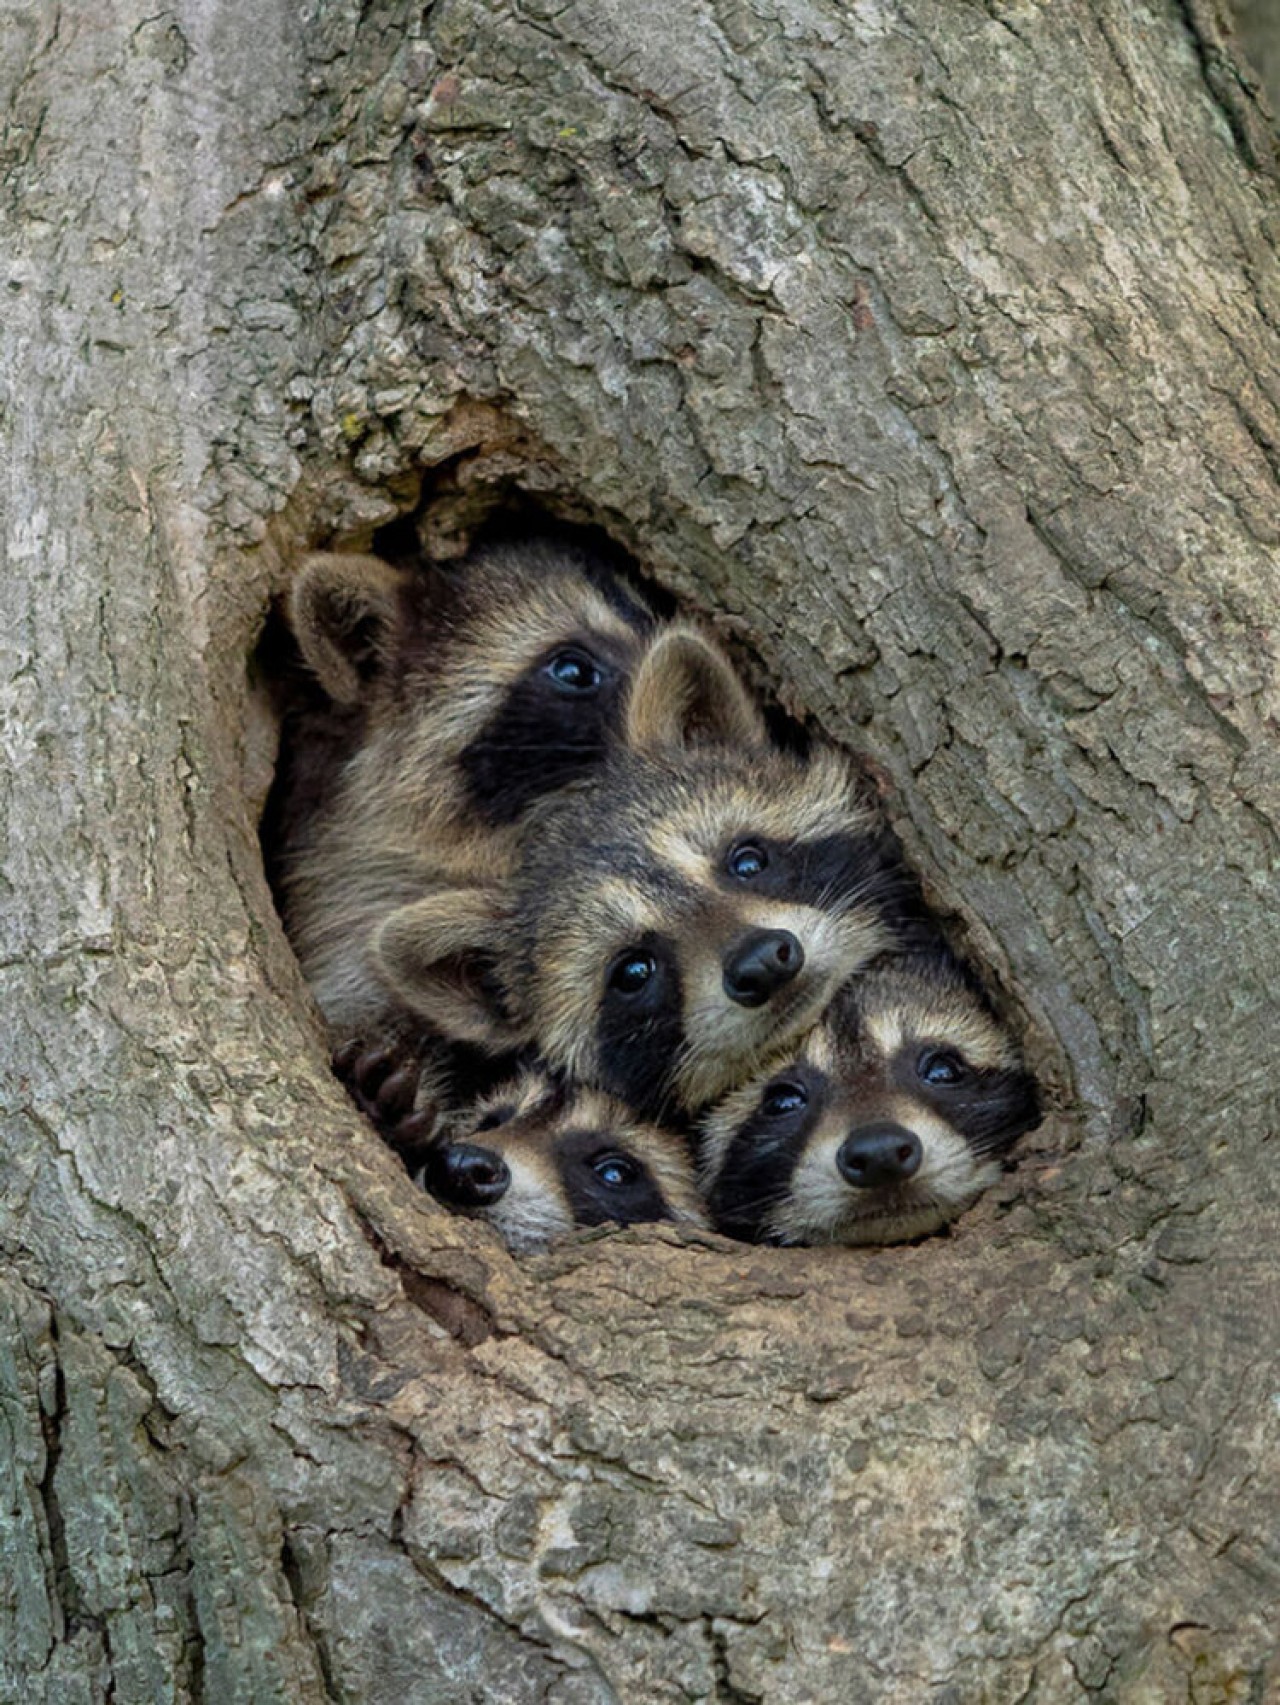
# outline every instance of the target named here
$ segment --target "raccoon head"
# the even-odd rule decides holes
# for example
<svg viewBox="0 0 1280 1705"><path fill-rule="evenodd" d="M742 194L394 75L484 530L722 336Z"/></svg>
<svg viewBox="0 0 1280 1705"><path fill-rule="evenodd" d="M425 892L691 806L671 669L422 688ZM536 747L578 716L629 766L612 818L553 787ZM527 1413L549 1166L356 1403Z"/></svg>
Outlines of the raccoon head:
<svg viewBox="0 0 1280 1705"><path fill-rule="evenodd" d="M686 1144L680 1137L639 1121L623 1105L595 1090L567 1089L542 1071L531 1071L480 1101L430 1152L419 1178L435 1197L452 1210L489 1221L515 1253L538 1249L574 1228L613 1223L625 1225L663 1220L705 1225Z"/></svg>
<svg viewBox="0 0 1280 1705"><path fill-rule="evenodd" d="M477 1031L496 1017L503 1028L493 1045L506 1047L516 1034L576 1080L607 1089L650 1118L695 1110L754 1070L760 1058L812 1025L843 980L901 937L919 902L895 843L865 799L848 759L825 747L804 760L772 749L758 713L721 652L693 629L680 627L661 633L638 664L617 746L598 772L532 811L525 827L518 870L487 925L476 924L474 945L493 965L495 993L472 1016ZM439 913L432 924L404 932L402 952L382 955L385 973L425 1017L435 996L429 969L440 956ZM479 915L485 904L478 894L461 902Z"/></svg>
<svg viewBox="0 0 1280 1705"><path fill-rule="evenodd" d="M531 541L482 548L459 569L406 574L368 556L312 555L305 563L290 593L290 613L300 649L334 703L367 707L371 742L393 730L395 775L402 790L422 789L421 777L431 775L437 786L452 765L450 801L490 825L514 822L533 799L570 781L597 763L620 714L624 683L654 621L651 612L595 559L570 548Z"/></svg>
<svg viewBox="0 0 1280 1705"><path fill-rule="evenodd" d="M825 747L802 759L770 747L759 722L715 709L743 689L716 678L713 647L699 655L689 633L677 651L657 642L638 667L618 750L594 778L550 803L530 827L514 889L513 934L518 951L502 969L511 1008L523 1016L543 1055L577 1079L600 1085L653 1117L697 1109L755 1070L760 1059L812 1025L842 982L899 938L900 924L918 905L897 848L844 755Z"/></svg>
<svg viewBox="0 0 1280 1705"><path fill-rule="evenodd" d="M514 967L521 945L507 885L496 879L475 883L434 882L421 897L387 911L371 930L369 953L380 982L389 995L447 1037L500 1051L538 1039L539 1023L504 991L520 982ZM657 638L636 677L628 719L630 729L651 727L674 718L691 742L740 742L754 749L763 746L766 736L758 710L717 646L685 624L671 624ZM744 962L737 975L745 992L752 979L761 986L769 969ZM530 836L536 845L542 833L540 818L531 825Z"/></svg>
<svg viewBox="0 0 1280 1705"><path fill-rule="evenodd" d="M291 594L290 613L301 650L319 683L355 730L340 757L327 748L293 755L291 797L280 805L282 901L295 949L330 1025L363 1033L383 1019L385 994L372 969L369 946L381 919L445 882L497 881L509 871L520 818L531 802L597 766L620 716L627 680L653 624L649 611L591 557L537 542L484 549L459 568L402 572L372 557L312 556L302 568ZM305 765L339 767L336 776L301 777Z"/></svg>
<svg viewBox="0 0 1280 1705"><path fill-rule="evenodd" d="M1000 1174L1000 1157L1017 1137L1040 1123L1037 1089L971 973L945 949L890 957L846 986L801 1044L729 1095L705 1120L701 1149L701 1184L716 1226L734 1237L787 1244L900 1242L936 1230L960 1213Z"/></svg>

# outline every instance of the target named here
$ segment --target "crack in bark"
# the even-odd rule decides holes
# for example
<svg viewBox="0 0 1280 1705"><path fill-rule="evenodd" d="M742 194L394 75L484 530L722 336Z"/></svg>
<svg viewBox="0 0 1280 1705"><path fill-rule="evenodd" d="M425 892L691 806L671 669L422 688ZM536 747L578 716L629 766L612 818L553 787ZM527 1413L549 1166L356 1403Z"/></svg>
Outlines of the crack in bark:
<svg viewBox="0 0 1280 1705"><path fill-rule="evenodd" d="M717 1624L721 1619L708 1616L703 1619L704 1630L712 1652L715 1690L714 1698L717 1705L764 1705L766 1696L761 1693L744 1691L735 1685L731 1679L727 1634Z"/></svg>
<svg viewBox="0 0 1280 1705"><path fill-rule="evenodd" d="M444 1329L450 1337L470 1350L500 1332L495 1315L482 1301L443 1277L424 1273L407 1261L387 1244L379 1230L363 1211L352 1204L352 1213L362 1233L384 1266L396 1274L407 1299Z"/></svg>
<svg viewBox="0 0 1280 1705"><path fill-rule="evenodd" d="M332 1705L342 1705L342 1694L334 1678L332 1658L323 1629L316 1626L310 1613L299 1559L286 1529L282 1538L280 1560L281 1572L300 1625L307 1633L319 1670L325 1698Z"/></svg>
<svg viewBox="0 0 1280 1705"><path fill-rule="evenodd" d="M1175 624L1160 613L1156 605L1144 611L1123 591L1110 574L1093 575L1084 570L1057 536L1048 519L1027 505L1024 516L1035 535L1056 560L1067 577L1090 594L1106 594L1140 631L1159 641L1162 652L1178 676L1179 684L1202 710L1230 753L1233 766L1248 749L1250 743L1247 734L1227 717L1214 699L1213 693L1196 677L1187 664L1185 639ZM1280 852L1280 827L1271 825L1276 847Z"/></svg>
<svg viewBox="0 0 1280 1705"><path fill-rule="evenodd" d="M1174 0L1199 61L1205 86L1225 120L1245 162L1255 170L1276 176L1280 170L1277 140L1265 113L1259 108L1253 88L1246 81L1230 49L1235 35L1229 16L1216 0Z"/></svg>
<svg viewBox="0 0 1280 1705"><path fill-rule="evenodd" d="M619 1699L594 1653L571 1632L562 1618L550 1606L542 1589L538 1593L538 1607L548 1632L530 1628L524 1619L508 1617L480 1594L451 1580L434 1560L407 1536L405 1518L407 1500L396 1511L390 1536L393 1543L402 1550L432 1590L459 1606L479 1615L486 1624L499 1627L541 1649L548 1660L567 1674L587 1668L606 1691L605 1705L620 1705ZM577 1661L570 1661L562 1648L568 1648Z"/></svg>
<svg viewBox="0 0 1280 1705"><path fill-rule="evenodd" d="M101 1635L102 1622L85 1612L69 1556L65 1523L55 1482L62 1459L63 1427L67 1412L67 1400L65 1376L57 1350L59 1334L56 1314L51 1309L49 1319L49 1334L53 1352L53 1396L51 1406L41 1409L41 1422L46 1454L45 1471L39 1486L39 1495L44 1506L51 1553L52 1571L51 1585L64 1622L64 1634L73 1635L81 1626Z"/></svg>

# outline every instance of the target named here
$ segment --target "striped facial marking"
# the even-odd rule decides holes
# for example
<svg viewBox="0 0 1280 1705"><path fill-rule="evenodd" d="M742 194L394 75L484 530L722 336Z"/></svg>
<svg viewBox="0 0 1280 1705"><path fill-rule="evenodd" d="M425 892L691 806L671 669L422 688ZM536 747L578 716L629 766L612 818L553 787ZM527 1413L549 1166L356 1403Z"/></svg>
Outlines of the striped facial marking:
<svg viewBox="0 0 1280 1705"><path fill-rule="evenodd" d="M918 961L904 957L849 983L796 1052L727 1097L705 1120L701 1151L702 1184L714 1222L728 1234L751 1240L793 1244L894 1242L927 1234L952 1220L1000 1175L1002 1153L1040 1118L1035 1084L973 983L947 954Z"/></svg>
<svg viewBox="0 0 1280 1705"><path fill-rule="evenodd" d="M514 1253L539 1249L575 1228L612 1223L627 1225L665 1221L705 1224L688 1151L681 1137L638 1121L625 1106L596 1090L569 1090L535 1070L483 1100L448 1135L423 1170L421 1181L449 1207L493 1225Z"/></svg>

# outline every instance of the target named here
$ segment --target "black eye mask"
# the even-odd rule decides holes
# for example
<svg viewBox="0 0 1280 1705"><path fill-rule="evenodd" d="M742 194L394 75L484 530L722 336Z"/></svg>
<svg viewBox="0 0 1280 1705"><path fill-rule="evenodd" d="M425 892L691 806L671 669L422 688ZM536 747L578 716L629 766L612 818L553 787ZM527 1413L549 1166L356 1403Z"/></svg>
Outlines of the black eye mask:
<svg viewBox="0 0 1280 1705"><path fill-rule="evenodd" d="M821 1115L826 1089L820 1075L798 1067L780 1074L763 1089L759 1104L733 1135L722 1158L718 1172L708 1196L708 1206L718 1231L748 1241L760 1241L770 1212L786 1198L798 1162Z"/></svg>
<svg viewBox="0 0 1280 1705"><path fill-rule="evenodd" d="M621 1224L648 1223L672 1218L670 1209L651 1171L632 1151L616 1141L611 1132L589 1131L566 1132L556 1143L556 1160L567 1199L577 1226L592 1226L612 1221Z"/></svg>
<svg viewBox="0 0 1280 1705"><path fill-rule="evenodd" d="M998 1154L1011 1145L1016 1138L1038 1126L1041 1116L1037 1086L1031 1074L1018 1070L979 1069L969 1065L956 1052L934 1044L906 1049L895 1063L892 1075L899 1087L926 1104L951 1125L977 1154Z"/></svg>
<svg viewBox="0 0 1280 1705"><path fill-rule="evenodd" d="M534 801L588 773L604 760L609 735L619 721L624 676L620 666L604 657L600 643L583 636L551 647L513 685L459 760L472 808L494 826L516 821Z"/></svg>
<svg viewBox="0 0 1280 1705"><path fill-rule="evenodd" d="M720 861L719 885L734 891L748 889L765 897L821 907L856 896L875 904L895 893L902 874L900 851L892 837L880 831L866 835L836 834L795 841L783 841L752 833L739 834L725 849Z"/></svg>
<svg viewBox="0 0 1280 1705"><path fill-rule="evenodd" d="M678 1057L683 1040L682 991L678 969L666 941L650 931L614 959L607 972L599 1007L596 1034L599 1076L602 1084L644 1117L655 1117L662 1111L672 1065Z"/></svg>

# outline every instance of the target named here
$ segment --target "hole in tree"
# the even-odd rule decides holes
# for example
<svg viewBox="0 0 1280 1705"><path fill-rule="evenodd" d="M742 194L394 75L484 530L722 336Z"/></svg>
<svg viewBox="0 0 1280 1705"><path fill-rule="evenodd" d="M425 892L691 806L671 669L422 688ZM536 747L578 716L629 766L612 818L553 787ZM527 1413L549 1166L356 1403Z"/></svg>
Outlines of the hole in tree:
<svg viewBox="0 0 1280 1705"><path fill-rule="evenodd" d="M299 854L355 787L410 789L430 750L409 744L400 765L367 765L371 717L386 716L407 704L473 586L468 564L475 551L530 541L583 554L630 599L642 598L660 622L679 613L674 600L643 579L634 560L600 527L563 520L508 484L475 494L460 476L461 461L443 470L415 505L362 541L374 566L355 591L341 587L316 603L312 620L336 658L328 677L316 671L314 634L306 658L283 604L272 610L256 656L257 669L270 689L280 728L279 758L260 827L264 864L280 912L341 1050L338 1075L412 1172L422 1164L432 1132L431 1108L465 1106L510 1078L519 1058L493 1041L459 1033L444 1058L409 1025L366 1022L342 1009L342 953L369 934L378 919L343 900L325 917L323 861L309 864L305 881L298 883ZM518 795L527 765L510 757L520 747L522 710L490 741L491 751L467 749L468 779L496 831L510 830L528 801ZM423 868L406 878L395 870L397 840L413 817L407 811L381 840L356 837L353 856L382 875L389 905L407 904L431 881ZM484 953L469 951L441 958L432 992L466 1005L493 979ZM803 760L814 746L809 729L756 693L773 744ZM688 1111L663 1106L673 1125L689 1129ZM403 643L387 644L388 623L403 622ZM507 1017L495 982L489 1002L498 1019ZM503 785L516 789L517 810L505 811ZM754 683L761 674L750 659L745 674ZM340 541L324 541L324 549L344 549ZM925 927L941 940L936 919Z"/></svg>

